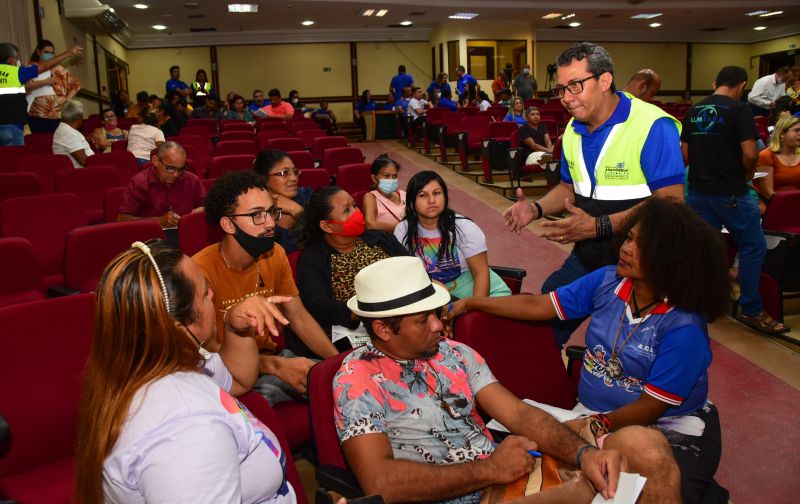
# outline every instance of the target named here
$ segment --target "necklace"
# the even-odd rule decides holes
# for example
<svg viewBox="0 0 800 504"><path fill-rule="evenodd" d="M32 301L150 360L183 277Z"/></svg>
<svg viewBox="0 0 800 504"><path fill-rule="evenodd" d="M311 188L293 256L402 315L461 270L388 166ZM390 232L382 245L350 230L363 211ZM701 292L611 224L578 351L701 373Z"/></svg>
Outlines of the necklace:
<svg viewBox="0 0 800 504"><path fill-rule="evenodd" d="M628 307L628 302L636 296L632 292L628 301L626 301L612 348L612 354L606 365L606 371L609 377L613 379L620 379L624 374L622 363L618 356L636 332L641 324L649 315L655 307L656 300L645 307L649 310L640 317L639 321L623 341L619 349L616 348L623 324L627 314Z"/></svg>
<svg viewBox="0 0 800 504"><path fill-rule="evenodd" d="M257 275L254 290L258 290L259 288L263 288L265 285L264 281L260 273L260 264L258 260L256 260L256 269ZM222 258L229 270L233 270L226 257L222 249L222 245L220 241L219 247L219 251Z"/></svg>
<svg viewBox="0 0 800 504"><path fill-rule="evenodd" d="M446 400L444 396L439 390L441 383L435 370L431 364L428 368L424 370L427 374L432 374L436 382L436 386L432 387L428 382L421 374L414 370L417 361L415 360L399 364L415 377L415 381L420 381L424 383L427 389L439 404L440 408L444 410L452 419L458 419L463 418L463 415L454 409Z"/></svg>

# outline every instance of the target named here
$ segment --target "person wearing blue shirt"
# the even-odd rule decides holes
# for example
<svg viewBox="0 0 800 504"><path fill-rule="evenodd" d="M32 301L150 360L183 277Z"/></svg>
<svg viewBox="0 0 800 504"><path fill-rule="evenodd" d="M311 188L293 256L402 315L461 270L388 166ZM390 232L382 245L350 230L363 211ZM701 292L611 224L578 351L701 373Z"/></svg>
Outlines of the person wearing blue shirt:
<svg viewBox="0 0 800 504"><path fill-rule="evenodd" d="M454 112L458 110L458 104L452 100L452 92L449 86L442 89L441 94L436 106L439 107L447 108L449 111Z"/></svg>
<svg viewBox="0 0 800 504"><path fill-rule="evenodd" d="M635 206L651 196L683 199L684 167L679 138L680 123L657 107L616 91L613 80L614 69L611 57L603 47L590 43L580 43L563 52L557 59L557 83L552 92L573 117L567 125L562 140L561 183L536 202L527 201L521 190L517 191L517 202L504 212L507 228L518 233L533 220L567 211L569 216L561 220L544 222L541 237L562 244L575 243L574 248L561 268L546 278L541 292L550 292L604 265L614 264L617 260L617 251L612 240L614 234ZM572 320L554 324L558 340L563 345L582 321Z"/></svg>
<svg viewBox="0 0 800 504"><path fill-rule="evenodd" d="M377 104L372 100L372 96L370 90L363 90L360 101L356 104L355 115L363 136L366 140L366 123L363 114L364 112L375 111L377 108Z"/></svg>
<svg viewBox="0 0 800 504"><path fill-rule="evenodd" d="M459 100L459 104L462 104L467 97L467 87L471 84L476 87L476 91L479 90L479 85L477 80L471 75L466 73L466 69L462 66L457 66L456 72L458 77L456 85L456 90Z"/></svg>
<svg viewBox="0 0 800 504"><path fill-rule="evenodd" d="M166 95L173 91L178 92L181 96L180 104L186 105L187 101L187 96L191 95L191 89L188 84L180 80L180 67L174 64L170 69L170 79L166 81Z"/></svg>
<svg viewBox="0 0 800 504"><path fill-rule="evenodd" d="M486 298L470 298L453 303L452 309L444 308L442 318L449 320L468 310L480 310L500 316L523 320L570 319L591 316L580 373L579 404L573 409L592 416L567 422L577 432L588 426L596 438L628 425L653 426L665 435L681 471L682 503L728 502L728 492L713 480L721 455L721 435L718 411L708 399L708 370L712 359L707 323L727 314L730 288L725 257L725 247L719 235L692 210L677 199L651 198L634 210L620 231L627 238L620 248L618 265L602 267L548 294Z"/></svg>
<svg viewBox="0 0 800 504"><path fill-rule="evenodd" d="M426 91L428 101L434 104L437 104L439 98L446 88L452 92L448 79L448 74L444 72L440 72L432 83L428 87Z"/></svg>
<svg viewBox="0 0 800 504"><path fill-rule="evenodd" d="M512 104L509 108L508 114L504 117L503 122L515 122L519 126L525 125L526 121L524 110L524 101L519 97L515 97Z"/></svg>
<svg viewBox="0 0 800 504"><path fill-rule="evenodd" d="M414 79L410 74L406 73L406 69L405 65L398 65L398 74L391 79L389 91L396 100L402 95L404 87L412 87L414 83Z"/></svg>

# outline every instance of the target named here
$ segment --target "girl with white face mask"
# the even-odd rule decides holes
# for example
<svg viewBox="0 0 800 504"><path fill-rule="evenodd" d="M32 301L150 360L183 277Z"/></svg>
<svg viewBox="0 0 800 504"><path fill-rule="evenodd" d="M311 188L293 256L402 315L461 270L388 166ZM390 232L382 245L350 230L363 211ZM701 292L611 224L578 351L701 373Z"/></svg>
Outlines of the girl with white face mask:
<svg viewBox="0 0 800 504"><path fill-rule="evenodd" d="M366 220L367 228L383 230L392 233L395 227L405 216L405 207L406 195L405 191L398 189L398 178L399 165L384 153L373 161L371 172L371 178L375 189L364 195L363 202L364 215Z"/></svg>

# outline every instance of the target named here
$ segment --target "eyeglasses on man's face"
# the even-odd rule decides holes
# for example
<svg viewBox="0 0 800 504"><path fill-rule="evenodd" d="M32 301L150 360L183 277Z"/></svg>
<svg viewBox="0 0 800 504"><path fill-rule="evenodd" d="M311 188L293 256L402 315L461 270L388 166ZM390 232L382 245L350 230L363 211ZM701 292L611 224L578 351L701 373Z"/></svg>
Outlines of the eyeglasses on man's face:
<svg viewBox="0 0 800 504"><path fill-rule="evenodd" d="M158 157L159 161L161 162L165 169L167 173L172 174L182 174L186 169L186 165L178 167L177 166L167 165L162 158Z"/></svg>
<svg viewBox="0 0 800 504"><path fill-rule="evenodd" d="M273 206L268 209L262 210L258 210L253 212L240 214L230 214L229 217L250 217L254 225L263 225L267 220L267 215L271 216L273 220L277 222L282 217L282 209L275 206Z"/></svg>
<svg viewBox="0 0 800 504"><path fill-rule="evenodd" d="M589 80L594 78L598 78L601 74L595 74L579 80L575 80L570 82L565 86L559 85L553 88L551 92L553 97L558 98L563 98L567 90L574 95L580 94L584 88L584 83Z"/></svg>
<svg viewBox="0 0 800 504"><path fill-rule="evenodd" d="M289 176L298 177L299 175L299 170L295 168L290 169L285 169L270 173L269 172L269 176L275 176L285 178Z"/></svg>

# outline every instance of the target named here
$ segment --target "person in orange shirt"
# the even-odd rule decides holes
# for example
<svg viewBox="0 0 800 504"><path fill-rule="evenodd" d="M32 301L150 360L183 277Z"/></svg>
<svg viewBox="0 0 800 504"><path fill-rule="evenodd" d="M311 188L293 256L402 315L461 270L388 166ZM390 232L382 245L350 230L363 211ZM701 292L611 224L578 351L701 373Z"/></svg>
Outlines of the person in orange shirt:
<svg viewBox="0 0 800 504"><path fill-rule="evenodd" d="M261 109L267 116L280 118L284 120L290 120L294 115L294 108L290 103L282 101L280 90L274 88L269 91L268 96L270 100L270 104Z"/></svg>
<svg viewBox="0 0 800 504"><path fill-rule="evenodd" d="M769 146L759 153L756 171L761 172L766 172L767 176L756 180L756 189L762 200L768 202L777 190L792 190L800 188L800 118L793 116L787 116L780 119L776 124Z"/></svg>

